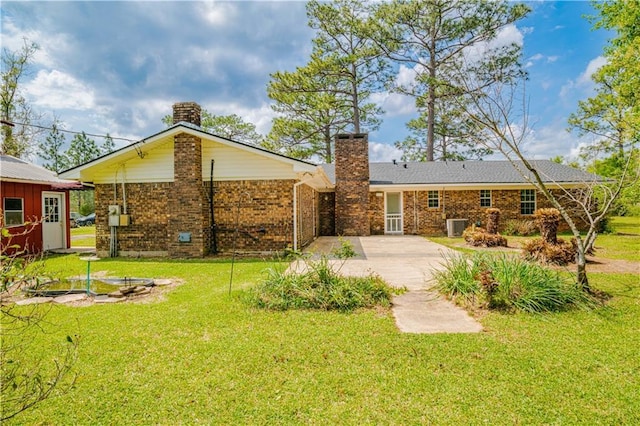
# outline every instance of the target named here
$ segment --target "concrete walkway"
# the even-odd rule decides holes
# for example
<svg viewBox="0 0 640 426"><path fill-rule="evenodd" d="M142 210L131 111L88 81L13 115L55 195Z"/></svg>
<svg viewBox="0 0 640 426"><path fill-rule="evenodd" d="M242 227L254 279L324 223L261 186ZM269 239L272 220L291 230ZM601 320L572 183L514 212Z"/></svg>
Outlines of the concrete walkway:
<svg viewBox="0 0 640 426"><path fill-rule="evenodd" d="M463 309L446 300L435 291L429 288L433 286L432 271L441 267L443 254L452 251L446 247L432 242L420 236L387 236L351 237L343 237L351 242L358 256L345 261L340 270L344 275L366 275L373 272L379 275L390 284L397 287L406 287L408 292L394 297L392 309L397 326L402 332L413 333L469 333L482 331L482 326ZM339 248L341 244L337 237L320 237L305 250L314 254L330 253L334 248ZM343 260L335 260L334 264L339 265Z"/></svg>

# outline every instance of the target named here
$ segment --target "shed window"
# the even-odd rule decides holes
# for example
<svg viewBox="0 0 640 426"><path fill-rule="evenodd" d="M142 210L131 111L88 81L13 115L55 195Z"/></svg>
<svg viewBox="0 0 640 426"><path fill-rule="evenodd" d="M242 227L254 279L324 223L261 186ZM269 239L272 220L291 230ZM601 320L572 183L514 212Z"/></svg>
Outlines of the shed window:
<svg viewBox="0 0 640 426"><path fill-rule="evenodd" d="M4 220L5 226L11 226L22 225L24 222L24 217L23 198L4 198L3 205L4 216Z"/></svg>
<svg viewBox="0 0 640 426"><path fill-rule="evenodd" d="M431 208L438 208L439 206L439 191L428 191L428 207Z"/></svg>
<svg viewBox="0 0 640 426"><path fill-rule="evenodd" d="M480 206L483 207L491 207L491 190L480 190Z"/></svg>
<svg viewBox="0 0 640 426"><path fill-rule="evenodd" d="M535 190L531 189L525 189L520 191L521 204L520 207L520 213L523 215L532 215L536 208L536 199Z"/></svg>

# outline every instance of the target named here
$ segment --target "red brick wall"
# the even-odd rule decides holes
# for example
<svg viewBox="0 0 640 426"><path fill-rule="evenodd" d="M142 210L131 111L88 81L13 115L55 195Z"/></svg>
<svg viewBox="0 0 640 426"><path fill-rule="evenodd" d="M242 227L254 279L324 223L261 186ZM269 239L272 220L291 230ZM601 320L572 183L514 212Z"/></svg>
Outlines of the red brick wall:
<svg viewBox="0 0 640 426"><path fill-rule="evenodd" d="M231 253L234 243L238 252L261 252L280 251L293 244L293 180L233 181L214 182L214 210L218 251L222 254ZM128 211L131 222L129 226L118 228L118 250L130 255L143 254L161 255L168 253L175 233L170 231L171 205L170 196L174 191L174 183L126 183ZM299 242L311 242L316 225L313 218L315 208L311 203L318 197L314 190L301 184L299 196L301 218ZM202 220L203 250L208 253L210 245L210 207L208 199L209 183L200 181L199 186L206 195L203 204ZM106 213L96 217L97 250L105 255L109 252L110 230ZM96 185L96 211L106 212L109 204L114 204L113 185ZM117 185L117 204L122 205L121 185ZM185 253L183 257L194 257L193 253ZM236 222L238 231L236 236Z"/></svg>
<svg viewBox="0 0 640 426"><path fill-rule="evenodd" d="M127 212L131 219L130 225L117 228L118 250L132 255L143 252L147 254L166 254L168 250L169 196L173 187L173 183L166 182L162 183L126 183ZM95 188L96 228L96 249L100 257L108 255L110 244L110 230L107 213L109 205L116 204L123 207L121 184L116 185L116 201L114 201L114 184L97 184Z"/></svg>
<svg viewBox="0 0 640 426"><path fill-rule="evenodd" d="M383 192L371 192L369 199L369 210L370 234L373 235L380 235L384 234L385 230L385 223L384 196L385 196Z"/></svg>
<svg viewBox="0 0 640 426"><path fill-rule="evenodd" d="M352 135L337 135L335 142L335 168L336 182L335 191L336 195L335 204L335 216L336 234L341 235L356 235L360 236L369 235L370 231L369 216L369 173L368 150L368 139L366 134Z"/></svg>
<svg viewBox="0 0 640 426"><path fill-rule="evenodd" d="M243 252L257 252L280 251L293 244L293 190L294 180L266 180L262 181L230 181L214 182L215 193L214 197L217 246L220 253L231 253L235 241L236 250ZM207 227L209 224L209 210L207 207L206 219ZM236 237L236 222L238 231ZM240 209L238 214L238 204Z"/></svg>
<svg viewBox="0 0 640 426"><path fill-rule="evenodd" d="M319 200L318 204L319 208L319 236L336 236L335 227L335 192L323 192L319 194Z"/></svg>
<svg viewBox="0 0 640 426"><path fill-rule="evenodd" d="M204 215L207 210L207 206L202 178L202 160L201 139L186 133L180 133L174 137L174 181L172 190L168 195L169 222L168 233L169 237L168 244L169 255L173 257L201 257L207 253L204 231L205 227ZM191 242L179 242L179 233L191 233Z"/></svg>

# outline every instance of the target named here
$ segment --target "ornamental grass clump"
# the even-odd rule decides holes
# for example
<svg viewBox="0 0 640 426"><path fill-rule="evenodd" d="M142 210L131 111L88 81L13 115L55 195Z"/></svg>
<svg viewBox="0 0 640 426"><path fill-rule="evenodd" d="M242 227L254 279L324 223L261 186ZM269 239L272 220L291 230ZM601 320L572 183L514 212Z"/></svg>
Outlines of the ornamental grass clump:
<svg viewBox="0 0 640 426"><path fill-rule="evenodd" d="M541 238L526 241L523 245L523 255L526 259L548 264L566 265L575 262L577 250L576 244L574 239L567 241L557 237L557 232L560 222L561 216L559 211L553 208L537 209L533 216L540 231Z"/></svg>
<svg viewBox="0 0 640 426"><path fill-rule="evenodd" d="M350 311L360 308L368 308L376 306L390 307L392 295L399 291L391 287L380 277L374 274L364 277L342 276L339 272L339 268L335 268L326 256L321 256L319 260L303 259L304 265L300 272L271 269L265 280L249 291L249 300L252 305L261 308L282 311L293 309L308 309Z"/></svg>
<svg viewBox="0 0 640 426"><path fill-rule="evenodd" d="M486 253L475 253L471 255L452 255L445 258L443 270L435 272L438 290L454 301L473 308L485 308L513 312L518 311L531 313L557 311L573 308L586 308L595 306L596 302L575 283L564 277L560 273L530 262L504 254L491 256Z"/></svg>
<svg viewBox="0 0 640 426"><path fill-rule="evenodd" d="M500 214L500 210L496 208L490 208L486 210L487 220L487 225L486 229L481 228L474 225L466 229L463 233L463 237L467 244L476 247L480 246L487 247L507 246L507 240L498 233Z"/></svg>

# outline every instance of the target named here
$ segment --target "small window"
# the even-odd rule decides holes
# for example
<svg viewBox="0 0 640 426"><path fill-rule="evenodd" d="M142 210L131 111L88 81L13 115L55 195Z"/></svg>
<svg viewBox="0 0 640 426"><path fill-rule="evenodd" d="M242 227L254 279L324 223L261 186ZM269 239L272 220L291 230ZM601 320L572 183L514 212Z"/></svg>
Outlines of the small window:
<svg viewBox="0 0 640 426"><path fill-rule="evenodd" d="M491 190L480 190L480 206L483 207L491 207Z"/></svg>
<svg viewBox="0 0 640 426"><path fill-rule="evenodd" d="M438 208L439 206L439 191L428 191L428 207L431 208Z"/></svg>
<svg viewBox="0 0 640 426"><path fill-rule="evenodd" d="M4 204L3 208L4 212L4 220L5 226L12 226L21 225L24 223L24 219L23 198L4 198Z"/></svg>
<svg viewBox="0 0 640 426"><path fill-rule="evenodd" d="M535 190L531 189L525 189L520 191L521 204L520 209L520 213L523 215L532 215L536 208L536 201Z"/></svg>

